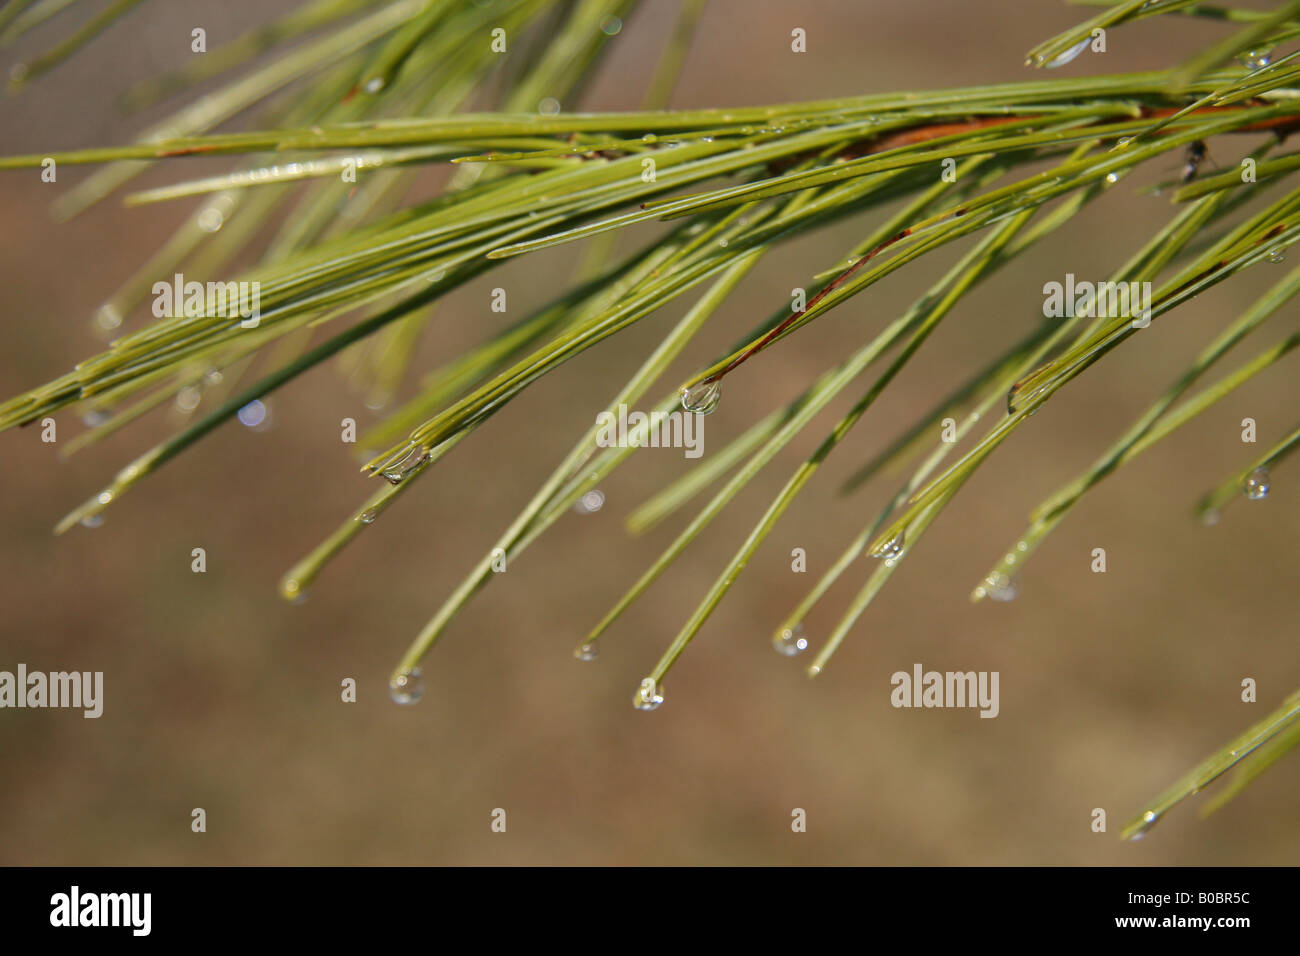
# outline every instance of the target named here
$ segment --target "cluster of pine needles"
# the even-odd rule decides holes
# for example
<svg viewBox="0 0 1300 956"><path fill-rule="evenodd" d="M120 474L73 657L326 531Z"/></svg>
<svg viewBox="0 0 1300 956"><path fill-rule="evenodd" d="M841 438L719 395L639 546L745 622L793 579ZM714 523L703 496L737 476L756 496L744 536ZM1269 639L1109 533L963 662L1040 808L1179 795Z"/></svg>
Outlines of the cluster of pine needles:
<svg viewBox="0 0 1300 956"><path fill-rule="evenodd" d="M609 404L706 414L720 400L722 380L789 335L926 254L973 235L973 245L907 309L830 369L631 514L637 532L708 496L687 526L576 649L592 659L603 634L763 468L841 393L860 396L787 480L633 696L638 708L658 707L665 677L789 505L966 292L1050 234L1139 166L1176 157L1192 171L1170 187L1173 214L1109 279L1153 284L1152 320L1300 240L1300 188L1285 189L1300 157L1282 148L1300 121L1300 60L1271 52L1300 34L1300 0L1263 12L1174 0L1087 0L1097 15L1029 52L1030 67L1057 67L1081 54L1102 32L1157 15L1219 20L1223 38L1167 71L1025 82L720 110L665 110L704 3L683 0L638 112L562 113L560 102L579 98L636 5L634 0L308 0L291 12L127 93L122 107L137 111L210 80L216 86L125 145L0 159L0 169L95 163L101 167L59 198L55 212L66 219L123 188L158 159L225 154L241 157L229 173L126 194L129 205L195 199L199 207L95 315L110 344L67 374L0 404L0 428L26 424L73 406L90 426L65 451L75 451L180 398L191 415L184 428L131 462L57 527L88 522L170 459L307 370L337 355L375 408L394 395L439 298L515 256L583 240L576 274L547 304L423 377L415 394L359 440L378 489L282 579L284 597L300 599L327 563L452 449L544 374L691 291L700 294ZM774 633L777 649L793 655L807 646L799 623L859 556L877 557L865 582L807 668L817 675L897 567L978 466L1061 388L1138 330L1127 317L1049 319L935 402L891 448L854 474L852 487L895 465L908 477ZM1020 569L1093 485L1287 355L1300 341L1291 333L1226 372L1220 359L1300 292L1296 267L1228 325L1092 466L1040 504L972 597L1010 598ZM869 224L863 238L815 279L802 304L785 303L679 387L654 393L655 382L742 280L782 241L849 217ZM415 700L420 663L467 601L636 450L598 446L593 425L417 636L391 677L394 699ZM1235 767L1219 805L1300 740L1300 692L1152 801L1123 831L1138 838L1172 806ZM258 236L270 236L258 265L236 278L261 284L261 318L255 329L215 308L126 330L156 280L176 272L215 278ZM14 93L69 57L142 0L115 0L45 53L11 71ZM1300 444L1299 426L1253 460L1241 462L1198 505L1207 518L1253 487ZM1190 158L1242 131L1270 134L1248 155L1258 175L1246 183L1237 167L1198 173ZM22 36L78 6L71 0L11 0L0 9L0 43ZM406 190L430 163L454 170L438 198L409 205ZM614 254L617 231L653 219L668 229L629 255ZM253 131L215 131L243 115ZM933 441L951 415L956 441ZM942 160L955 163L952 181L937 175ZM490 89L491 112L472 112Z"/></svg>

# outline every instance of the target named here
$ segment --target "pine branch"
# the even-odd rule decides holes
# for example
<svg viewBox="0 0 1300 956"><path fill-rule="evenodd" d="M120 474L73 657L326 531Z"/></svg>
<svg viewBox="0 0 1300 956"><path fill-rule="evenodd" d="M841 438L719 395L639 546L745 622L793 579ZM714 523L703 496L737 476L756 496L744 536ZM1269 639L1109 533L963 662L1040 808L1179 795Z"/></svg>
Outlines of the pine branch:
<svg viewBox="0 0 1300 956"><path fill-rule="evenodd" d="M780 303L727 350L648 404L659 413L708 414L721 399L724 380L773 362L769 350L882 280L956 243L965 251L902 315L878 325L785 407L768 410L739 438L633 512L628 527L641 532L709 495L669 546L581 642L575 654L589 661L622 614L771 461L839 396L858 396L782 486L633 696L637 708L659 707L666 678L778 521L844 439L973 287L1058 230L1138 168L1179 158L1185 169L1168 223L1139 245L1108 281L1155 287L1141 324L1131 315L1070 315L1002 345L999 356L937 399L885 452L856 471L844 491L887 469L904 477L774 634L775 649L791 656L807 647L800 622L867 553L878 559L806 671L819 675L894 572L984 462L1053 396L1148 325L1261 262L1277 262L1300 236L1299 155L1274 151L1300 124L1300 58L1270 51L1300 33L1300 0L1263 12L1174 0L1087 0L1095 15L1028 52L1029 65L1054 69L1076 58L1104 31L1162 14L1208 18L1226 31L1194 56L1163 71L861 96L723 110L665 110L703 3L686 1L639 110L615 113L562 112L559 98L579 97L596 61L636 6L629 0L506 0L490 9L435 0L315 0L124 96L124 106L142 109L211 79L222 83L127 144L0 158L0 170L102 164L57 206L67 218L121 189L149 164L199 156L238 157L231 171L129 193L131 206L198 198L198 211L100 308L99 325L116 339L65 375L0 404L0 429L27 424L74 406L92 423L64 452L77 451L175 399L198 418L134 460L56 527L88 523L168 461L308 370L338 355L353 385L381 402L396 390L438 299L514 257L581 241L587 256L547 304L423 378L413 397L365 436L363 472L386 480L281 580L284 597L299 601L336 556L466 438L543 376L685 295L702 292L605 408L640 403L732 292L781 242L854 216L866 234L818 276L797 304ZM1290 334L1196 392L1197 383L1300 292L1297 268L1225 327L1092 465L1035 508L1028 525L971 596L1013 598L1025 566L1082 498L1139 454L1287 356L1300 339ZM471 597L634 453L636 444L604 448L591 427L415 638L391 677L394 699L414 701L421 663ZM235 255L256 237L269 237L269 252L234 281L256 284L261 313L252 327L208 291L192 313L125 330L160 274L228 275ZM1124 832L1138 837L1172 806L1245 759L1228 797L1297 742L1295 699L1165 793ZM1215 517L1231 499L1266 495L1273 469L1300 443L1292 431L1201 499L1200 514ZM136 5L114 2L16 73L14 85L32 83ZM1202 177L1196 168L1208 139L1230 152L1234 134L1273 134L1241 159L1255 178L1233 169ZM69 3L11 1L0 10L0 36L10 39L64 13ZM415 173L433 165L453 172L438 198L410 205L404 197ZM649 221L666 223L667 233L620 257L611 252L617 235ZM497 84L497 109L466 113L476 93ZM495 30L524 52L503 71ZM952 417L952 440L930 441L937 423ZM253 129L222 127L251 113ZM230 76L269 51L268 64Z"/></svg>

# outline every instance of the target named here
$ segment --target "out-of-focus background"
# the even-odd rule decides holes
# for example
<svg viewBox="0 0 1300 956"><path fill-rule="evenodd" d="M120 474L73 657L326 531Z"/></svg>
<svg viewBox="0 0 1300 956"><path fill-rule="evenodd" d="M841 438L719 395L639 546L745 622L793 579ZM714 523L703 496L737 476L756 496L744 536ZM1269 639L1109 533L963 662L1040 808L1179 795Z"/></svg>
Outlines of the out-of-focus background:
<svg viewBox="0 0 1300 956"><path fill-rule="evenodd" d="M449 455L326 572L302 607L276 596L277 577L373 491L338 438L340 418L375 419L330 364L272 397L269 430L228 425L111 507L103 527L52 537L53 522L176 423L159 413L64 464L33 428L0 434L0 668L103 670L107 703L99 721L65 711L0 711L0 862L8 864L1151 864L1295 863L1300 755L1277 765L1224 810L1202 822L1194 799L1135 845L1118 842L1119 826L1158 791L1300 686L1295 650L1295 469L1279 468L1269 500L1234 504L1212 528L1191 519L1192 502L1295 424L1294 361L1280 365L1095 489L1026 568L1015 603L970 605L967 593L1023 528L1029 508L1085 467L1168 384L1219 328L1287 267L1261 265L1130 340L1059 395L973 479L911 554L818 681L770 649L770 632L893 489L893 478L841 497L839 482L1041 313L1042 283L1065 275L1104 279L1172 209L1127 179L1065 230L979 289L939 330L790 510L666 681L666 704L652 715L629 707L632 693L774 494L835 419L827 414L751 486L609 634L598 663L576 663L571 648L678 531L684 514L638 539L622 531L625 514L688 465L676 451L644 451L602 488L608 499L598 514L568 516L480 594L425 663L425 700L404 709L388 701L386 675L413 636L688 303L682 300L543 380ZM726 106L1032 78L1023 52L1089 12L1047 1L712 0L685 64L674 107ZM6 397L46 381L103 347L89 325L93 310L158 247L190 204L124 209L116 197L69 224L52 223L49 203L86 174L67 166L51 186L35 170L0 174L0 285L5 313L0 388ZM292 4L186 2L148 3L57 72L0 104L0 149L6 154L125 142L158 115L121 119L113 99L132 82L187 61L192 27L204 26L210 47ZM782 402L908 304L940 267L922 262L851 302L733 374L705 432L709 450ZM417 375L554 294L572 252L523 258L448 298L419 348ZM767 257L672 371L683 377L842 256L871 226L861 218L789 244ZM587 95L564 110L635 108L678 5L654 0L629 17ZM1000 671L1002 714L891 708L889 675L919 662L927 669ZM1161 20L1113 31L1105 55L1085 54L1061 72L1077 75L1165 67L1217 33L1214 24ZM870 569L860 563L806 624L815 648ZM1291 305L1240 354L1251 356L1296 326ZM163 184L218 165L174 163L141 180ZM3 68L53 41L49 30L3 54ZM488 310L492 285L511 290L507 317ZM1210 144L1218 163L1235 164L1241 143ZM1261 445L1242 445L1239 422L1257 419ZM1107 549L1109 573L1089 572L1092 548ZM1239 701L1244 677L1258 680L1259 704ZM808 574L791 573L792 548L807 549ZM790 53L792 28L807 30L808 53ZM190 572L193 547L207 549L208 573ZM358 680L358 702L340 702L342 678ZM1091 832L1092 809L1109 812L1109 833ZM507 810L508 832L490 832L492 809ZM207 810L207 833L190 832L194 807ZM790 832L794 807L807 810L807 833ZM60 439L81 429L75 415L61 414Z"/></svg>

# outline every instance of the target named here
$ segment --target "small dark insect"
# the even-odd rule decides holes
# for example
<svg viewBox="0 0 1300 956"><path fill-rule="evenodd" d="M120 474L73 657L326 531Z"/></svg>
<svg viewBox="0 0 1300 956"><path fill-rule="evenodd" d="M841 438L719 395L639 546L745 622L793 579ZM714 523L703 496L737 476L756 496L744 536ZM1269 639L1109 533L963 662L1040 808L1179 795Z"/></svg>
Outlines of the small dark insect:
<svg viewBox="0 0 1300 956"><path fill-rule="evenodd" d="M1197 140L1188 145L1181 181L1186 184L1196 176L1199 167L1206 157L1207 149L1203 141Z"/></svg>

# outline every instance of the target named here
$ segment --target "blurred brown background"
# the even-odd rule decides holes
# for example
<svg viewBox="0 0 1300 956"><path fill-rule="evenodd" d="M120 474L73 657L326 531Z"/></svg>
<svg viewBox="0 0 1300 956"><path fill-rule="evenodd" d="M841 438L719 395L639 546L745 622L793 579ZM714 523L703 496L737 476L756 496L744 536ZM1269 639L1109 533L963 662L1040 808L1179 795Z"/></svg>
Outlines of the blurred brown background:
<svg viewBox="0 0 1300 956"><path fill-rule="evenodd" d="M408 642L686 305L682 300L548 377L464 443L330 568L300 608L276 597L276 578L371 491L337 437L340 417L374 420L331 364L274 396L270 431L227 426L110 508L104 526L53 538L52 523L168 429L159 414L64 465L33 428L1 435L0 668L104 670L106 710L97 722L63 710L0 712L0 862L8 864L447 864L1000 864L1295 863L1300 755L1278 765L1217 816L1201 822L1193 800L1136 845L1118 842L1119 827L1143 802L1300 686L1295 650L1295 469L1279 468L1270 500L1234 505L1208 529L1189 518L1194 499L1294 425L1294 361L1279 366L1097 488L1039 552L1014 603L969 605L968 591L1022 529L1028 509L1080 470L1166 386L1216 330L1286 267L1261 266L1134 338L1064 391L986 466L931 529L816 683L768 645L773 628L893 488L886 480L843 498L837 484L957 381L1034 322L1048 278L1104 278L1170 210L1127 180L1074 224L980 289L947 321L791 509L666 682L666 704L653 715L633 711L629 697L778 488L834 420L826 415L730 508L610 634L597 664L575 663L571 647L674 535L682 517L637 540L621 530L626 512L686 466L678 452L645 452L603 488L608 502L597 515L568 516L475 600L425 664L426 699L407 709L389 703L385 678ZM674 106L723 106L1030 78L1023 51L1088 14L1050 1L713 0L686 63ZM125 210L115 198L68 225L51 223L48 203L85 174L67 167L52 186L31 170L0 175L0 277L5 313L0 390L7 396L44 382L100 348L88 317L165 237L189 205ZM191 27L205 26L212 46L290 3L149 3L54 75L0 105L4 154L127 141L148 118L120 119L112 99L132 81L186 61ZM798 390L910 302L939 266L908 269L732 375L705 435L711 449ZM672 372L685 375L838 258L870 227L859 218L770 254ZM510 288L510 321L550 296L573 255L526 257L452 297L430 325L416 372L446 360L503 319L487 310L491 285ZM652 0L628 20L580 109L634 108L677 5ZM1000 671L1002 714L890 708L889 674L912 667ZM1085 54L1062 73L1117 72L1166 66L1217 32L1213 25L1159 21L1113 32L1105 56ZM815 647L864 578L861 565L843 579L807 626ZM1294 328L1291 305L1230 366ZM0 59L3 68L53 41L48 30ZM142 181L164 183L208 167L172 164ZM1261 445L1242 446L1238 422L1257 418ZM1258 679L1260 703L1239 702L1240 679ZM790 573L791 548L808 549L809 574ZM1091 548L1107 548L1109 574L1089 572ZM809 53L789 53L792 27L807 29ZM190 549L207 548L208 574L190 573ZM1090 832L1091 808L1109 811L1110 833ZM356 677L360 701L340 703L339 681ZM790 833L791 808L807 809L808 833ZM208 833L190 832L191 808L207 809ZM508 833L489 832L494 807L508 810ZM1210 147L1228 165L1240 143ZM61 439L81 427L60 414Z"/></svg>

